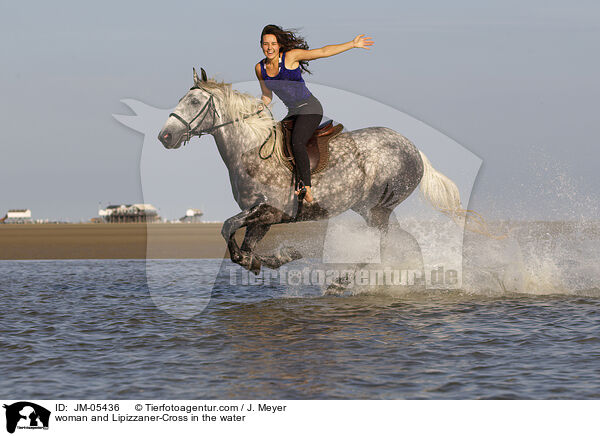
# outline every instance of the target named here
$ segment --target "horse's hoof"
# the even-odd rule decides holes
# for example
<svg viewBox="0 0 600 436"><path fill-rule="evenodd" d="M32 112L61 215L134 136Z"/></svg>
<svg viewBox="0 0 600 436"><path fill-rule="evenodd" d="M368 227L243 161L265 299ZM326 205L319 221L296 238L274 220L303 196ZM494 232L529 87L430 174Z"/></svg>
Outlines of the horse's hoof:
<svg viewBox="0 0 600 436"><path fill-rule="evenodd" d="M280 267L282 264L280 260L275 256L260 256L259 260L260 260L261 264L263 264L268 268L272 269L276 269Z"/></svg>
<svg viewBox="0 0 600 436"><path fill-rule="evenodd" d="M250 252L242 252L238 262L237 263L244 268L249 271L250 271L256 275L260 274L261 266L261 260L255 255Z"/></svg>
<svg viewBox="0 0 600 436"><path fill-rule="evenodd" d="M284 250L285 255L292 261L297 260L303 258L303 256L301 252L296 249L292 247L286 247Z"/></svg>
<svg viewBox="0 0 600 436"><path fill-rule="evenodd" d="M249 266L249 270L256 275L260 274L261 266L261 261L255 256L251 255L250 257L251 261Z"/></svg>
<svg viewBox="0 0 600 436"><path fill-rule="evenodd" d="M328 285L323 295L329 295L342 296L351 291L352 284L349 280L344 277L340 277Z"/></svg>
<svg viewBox="0 0 600 436"><path fill-rule="evenodd" d="M325 289L324 294L324 295L331 296L343 296L347 290L346 288L336 283L332 283Z"/></svg>

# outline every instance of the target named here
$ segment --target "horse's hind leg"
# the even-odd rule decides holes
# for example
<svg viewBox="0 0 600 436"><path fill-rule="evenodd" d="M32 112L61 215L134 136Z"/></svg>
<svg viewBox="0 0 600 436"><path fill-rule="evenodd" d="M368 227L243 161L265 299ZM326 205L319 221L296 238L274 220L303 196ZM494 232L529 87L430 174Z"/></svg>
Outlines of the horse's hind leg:
<svg viewBox="0 0 600 436"><path fill-rule="evenodd" d="M380 232L380 256L382 260L384 257L384 253L387 249L387 237L389 225L390 214L392 213L392 209L384 207L376 206L369 209L365 207L357 207L359 206L351 208L364 218L369 227L377 228ZM350 282L347 278L339 277L332 282L332 284L328 286L326 293L331 294L340 294L344 292ZM361 269L368 267L368 263L358 263L354 265ZM354 267L349 265L350 269Z"/></svg>
<svg viewBox="0 0 600 436"><path fill-rule="evenodd" d="M352 208L364 218L368 226L377 229L381 232L380 241L380 250L382 254L387 242L387 237L389 226L390 216L392 212L392 209L381 206L376 206L369 209L361 208Z"/></svg>
<svg viewBox="0 0 600 436"><path fill-rule="evenodd" d="M422 268L423 263L421 251L417 241L410 233L402 229L395 216L391 207L376 206L369 209L353 209L363 217L369 227L377 228L380 232L380 257L382 262L391 261L398 262L407 267L418 269Z"/></svg>
<svg viewBox="0 0 600 436"><path fill-rule="evenodd" d="M370 209L366 215L361 214L365 219L368 225L372 227L376 228L382 232L387 232L389 227L389 221L392 209L380 206L377 206Z"/></svg>

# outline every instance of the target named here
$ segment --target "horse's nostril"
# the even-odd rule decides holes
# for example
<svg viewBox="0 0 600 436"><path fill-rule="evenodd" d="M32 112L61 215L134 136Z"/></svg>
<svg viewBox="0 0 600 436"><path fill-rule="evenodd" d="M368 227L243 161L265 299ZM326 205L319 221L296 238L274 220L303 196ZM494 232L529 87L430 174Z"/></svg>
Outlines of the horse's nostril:
<svg viewBox="0 0 600 436"><path fill-rule="evenodd" d="M166 146L170 145L171 139L172 139L172 135L169 133L163 133L165 134L160 134L158 139Z"/></svg>

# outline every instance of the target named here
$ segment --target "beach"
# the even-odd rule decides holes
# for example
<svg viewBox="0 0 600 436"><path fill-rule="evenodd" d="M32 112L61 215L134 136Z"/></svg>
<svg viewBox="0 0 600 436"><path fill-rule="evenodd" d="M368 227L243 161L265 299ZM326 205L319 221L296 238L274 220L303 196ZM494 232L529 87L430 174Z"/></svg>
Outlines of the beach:
<svg viewBox="0 0 600 436"><path fill-rule="evenodd" d="M85 259L128 259L159 258L170 259L205 258L222 258L227 255L225 242L220 232L223 223L171 224L146 224L142 223L120 224L83 224L20 224L0 225L0 260ZM275 248L282 241L299 242L308 234L314 240L324 238L327 222L316 223L298 223L273 226L260 245L261 249ZM241 243L245 231L241 229L235 237ZM147 251L149 241L152 249Z"/></svg>

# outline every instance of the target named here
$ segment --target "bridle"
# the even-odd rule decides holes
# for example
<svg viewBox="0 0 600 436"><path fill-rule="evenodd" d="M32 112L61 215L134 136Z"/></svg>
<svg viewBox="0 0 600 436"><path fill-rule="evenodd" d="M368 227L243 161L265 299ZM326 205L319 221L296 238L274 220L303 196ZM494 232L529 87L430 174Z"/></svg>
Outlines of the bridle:
<svg viewBox="0 0 600 436"><path fill-rule="evenodd" d="M212 133L219 128L248 118L257 115L266 108L273 119L273 115L267 105L262 104L259 110L255 112L221 124L215 125L207 129L197 130L191 126L201 115L203 115L197 127L201 125L211 109L212 109L213 124L216 122L217 117L221 118L216 108L214 101L214 96L215 95L196 85L189 89L191 90L198 89L205 92L210 95L207 101L195 116L188 122L181 116L175 113L170 113L169 117L173 117L180 121L186 128L184 135L184 146L188 143L194 134L199 136ZM275 124L270 133L260 146L258 153L261 160L266 160L272 157L277 147L277 127ZM269 154L264 157L263 150L274 133L275 136L273 146ZM303 204L300 198L297 215L299 215ZM292 186L294 182L295 176L292 176Z"/></svg>
<svg viewBox="0 0 600 436"><path fill-rule="evenodd" d="M188 122L181 116L176 113L170 113L169 117L173 117L180 121L185 126L186 130L182 135L184 139L183 145L185 146L194 135L198 135L207 134L217 127L215 125L210 129L197 131L196 129L192 128L192 125L203 113L204 115L196 127L200 126L209 113L211 107L212 109L213 122L216 122L216 116L220 117L215 107L213 94L208 93L210 96L204 105L196 115ZM194 86L189 90L201 89L199 86Z"/></svg>
<svg viewBox="0 0 600 436"><path fill-rule="evenodd" d="M216 130L223 126L237 122L258 114L264 110L266 106L263 104L259 110L255 112L225 123L214 125L207 129L197 130L197 128L192 128L192 124L203 114L202 118L196 127L200 126L212 108L213 123L216 121L217 117L221 118L214 103L214 95L198 86L193 86L189 91L199 89L209 94L210 96L206 102L196 115L188 122L181 116L175 113L170 113L169 117L173 117L180 121L186 128L186 131L182 135L184 139L183 145L185 146L190 140L194 134L199 136L207 134L211 134ZM272 131L261 147L262 148L270 138L272 134Z"/></svg>

